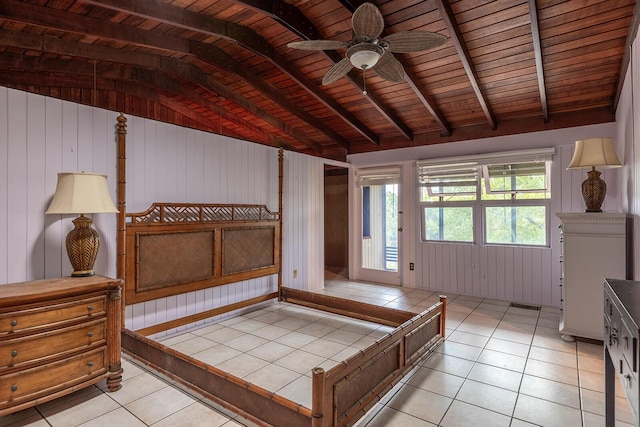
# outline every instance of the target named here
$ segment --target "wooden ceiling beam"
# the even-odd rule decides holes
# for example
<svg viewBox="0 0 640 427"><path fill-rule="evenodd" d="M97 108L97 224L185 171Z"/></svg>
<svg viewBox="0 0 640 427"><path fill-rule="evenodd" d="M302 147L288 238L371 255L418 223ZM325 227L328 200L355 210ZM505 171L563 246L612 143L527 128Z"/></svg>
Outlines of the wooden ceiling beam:
<svg viewBox="0 0 640 427"><path fill-rule="evenodd" d="M424 86L419 83L419 79L412 70L410 65L403 57L398 54L393 55L401 64L405 72L405 80L414 92L420 101L430 113L433 118L436 122L443 130L443 136L450 136L452 132L451 126L437 105L433 98L424 88ZM339 2L353 14L358 7L365 2L360 0L354 1L349 1L343 0Z"/></svg>
<svg viewBox="0 0 640 427"><path fill-rule="evenodd" d="M105 46L89 45L85 43L44 35L27 34L0 29L0 45L21 49L27 49L55 54L112 62L155 71L163 70L183 79L191 81L216 96L221 96L232 102L309 147L316 152L322 152L323 147L282 120L270 114L218 82L213 78L194 65L181 59L164 57L152 54L118 49ZM233 121L232 116L223 109L217 109L217 114L222 113L226 120ZM243 126L242 121L237 121L237 126ZM76 72L73 68L68 72Z"/></svg>
<svg viewBox="0 0 640 427"><path fill-rule="evenodd" d="M456 128L455 132L449 137L443 137L435 131L421 133L417 133L414 146L431 145L464 141L477 141L487 138L553 130L574 127L584 126L602 123L610 123L616 120L609 107L600 107L584 110L551 114L549 122L543 123L538 116L525 117L501 121L499 129L493 130L489 129L484 123ZM352 153L362 153L376 151L380 151L382 146L371 149L369 145L353 144ZM388 148L404 148L399 144L394 142L389 144Z"/></svg>
<svg viewBox="0 0 640 427"><path fill-rule="evenodd" d="M35 71L31 70L18 73L12 70L0 70L0 80L5 86L18 88L26 86L39 89L32 92L40 93L79 103L97 107L104 107L99 103L100 95L97 101L88 102L93 97L93 87L94 81L92 76L79 77L75 76L54 74L50 71L44 70ZM181 115L198 124L199 128L210 130L218 123L213 123L207 118L182 105L171 105L170 100L163 100L158 90L148 94L149 89L139 84L122 81L111 81L106 83L101 80L95 91L99 93L108 92L117 92L123 95L135 97L163 105ZM77 93L77 98L69 99L56 95L65 92ZM91 94L85 97L84 93ZM34 85L34 80L39 83ZM85 98L87 102L82 102ZM128 88L123 89L124 85Z"/></svg>
<svg viewBox="0 0 640 427"><path fill-rule="evenodd" d="M537 77L543 118L544 123L549 122L549 116L546 92L546 87L541 46L541 41L538 18L536 0L528 0L529 6L532 34L532 39L533 43Z"/></svg>
<svg viewBox="0 0 640 427"><path fill-rule="evenodd" d="M173 26L204 34L225 38L263 58L286 74L315 98L352 127L374 143L379 143L378 137L352 114L324 92L317 89L315 83L282 57L266 40L250 28L230 22L199 14L168 4L159 4L155 1L141 0L134 2L127 0L83 0L90 4L152 20L158 21ZM282 102L284 98L277 96L273 101L315 127L348 149L348 141L338 134L308 114L303 117L299 108L286 107ZM258 83L263 87L267 84L252 76L251 84ZM234 60L238 69L245 71L245 77L250 74ZM268 96L272 97L278 91L273 88Z"/></svg>
<svg viewBox="0 0 640 427"><path fill-rule="evenodd" d="M350 144L343 136L327 125L321 120L295 105L292 101L283 96L278 89L273 87L263 80L257 77L227 54L222 50L213 45L192 41L192 50L198 58L210 64L235 74L239 76L268 97L274 102L283 108L326 135L337 143L348 149Z"/></svg>
<svg viewBox="0 0 640 427"><path fill-rule="evenodd" d="M323 39L324 38L315 25L296 7L280 0L233 0L237 3L240 3L250 8L268 16L301 38L305 40ZM386 120L390 123L406 138L411 141L413 138L413 134L410 128L398 117L396 113L371 91L367 91L367 99ZM352 70L346 76L349 81L354 86L362 93L365 89L359 72ZM335 64L344 58L335 51L324 51L317 51L322 54L330 61ZM379 140L376 136L374 143L379 144Z"/></svg>
<svg viewBox="0 0 640 427"><path fill-rule="evenodd" d="M13 69L31 70L42 74L38 81L46 81L49 86L72 87L90 90L115 90L126 82L128 88L141 86L148 88L140 94L145 94L151 89L150 94L156 94L158 89L176 96L180 96L206 108L218 116L254 134L262 142L270 141L274 145L274 139L262 129L238 118L234 115L230 114L208 99L188 88L161 72L127 67L110 65L108 69L89 63L81 63L64 60L4 53L0 58L0 69ZM202 123L207 123L211 128L215 129L208 119L202 117L197 113L169 97L164 96L163 103L173 110ZM123 93L136 94L128 89ZM12 74L20 75L25 74L12 72ZM19 81L13 78L13 84ZM153 98L157 103L160 98ZM74 74L69 75L72 69Z"/></svg>
<svg viewBox="0 0 640 427"><path fill-rule="evenodd" d="M614 114L617 110L624 83L626 76L627 70L631 61L631 53L632 45L637 35L640 22L640 0L636 0L631 23L625 44L625 49L621 64L620 70L618 74L618 80L612 106L612 110Z"/></svg>
<svg viewBox="0 0 640 427"><path fill-rule="evenodd" d="M456 22L454 14L447 0L435 0L443 20L450 34L450 37L453 42L471 85L476 95L477 99L492 130L496 130L497 126L493 112L486 99L479 85L479 79L459 27Z"/></svg>
<svg viewBox="0 0 640 427"><path fill-rule="evenodd" d="M205 62L210 62L210 58L201 58L193 50L191 41L159 34L151 34L147 31L136 28L111 23L101 20L80 16L70 20L66 12L24 3L16 4L15 0L8 0L0 3L0 17L15 21L82 34L89 34L90 30L93 35L98 34L103 37L122 42L172 52L177 52L193 56ZM312 119L322 128L318 131L328 130L327 137L332 139L339 138L336 142L344 146L348 146L349 142L315 118ZM258 90L265 85L252 76L249 84L255 83L258 87L254 86ZM289 112L297 116L311 117L300 112L298 107ZM289 104L281 107L288 111ZM318 149L319 145L315 144L311 148ZM307 138L299 140L306 144ZM273 99L274 103L283 98ZM243 106L247 105L246 101Z"/></svg>
<svg viewBox="0 0 640 427"><path fill-rule="evenodd" d="M144 85L148 87L157 87L162 89L175 95L181 96L199 105L201 105L219 116L220 120L224 119L260 137L261 141L268 141L273 146L282 146L283 141L266 132L262 129L245 121L230 113L213 102L195 91L187 89L184 85L163 73L142 69L136 70L135 80L129 83L135 83L139 85ZM316 151L322 152L322 147L315 143L311 142L309 146ZM296 149L289 144L286 144L283 148Z"/></svg>

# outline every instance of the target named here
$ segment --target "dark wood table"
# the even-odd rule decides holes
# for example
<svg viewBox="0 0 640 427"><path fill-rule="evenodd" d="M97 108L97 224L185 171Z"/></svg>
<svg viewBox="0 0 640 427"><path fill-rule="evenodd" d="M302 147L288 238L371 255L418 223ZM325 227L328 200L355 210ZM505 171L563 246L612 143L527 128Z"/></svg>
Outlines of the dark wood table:
<svg viewBox="0 0 640 427"><path fill-rule="evenodd" d="M640 427L640 419L638 411L640 406L639 397L639 364L638 357L640 353L639 342L640 331L638 327L638 321L640 321L640 281L605 279L604 288L604 349L605 367L605 419L607 427L613 427L615 423L615 377L618 376L627 397L632 412L635 427Z"/></svg>

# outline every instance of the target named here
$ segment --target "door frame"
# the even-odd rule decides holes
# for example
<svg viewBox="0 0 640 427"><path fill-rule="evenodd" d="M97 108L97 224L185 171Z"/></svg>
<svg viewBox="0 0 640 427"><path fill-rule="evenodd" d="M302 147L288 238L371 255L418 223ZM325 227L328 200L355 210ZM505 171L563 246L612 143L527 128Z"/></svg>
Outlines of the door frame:
<svg viewBox="0 0 640 427"><path fill-rule="evenodd" d="M350 252L349 269L350 277L359 280L381 283L392 285L401 285L403 250L403 232L398 232L398 267L397 271L390 271L367 269L362 267L362 230L363 226L362 215L362 187L357 184L356 168L352 168L349 175L349 183L350 189L349 196L350 200L349 219L352 226L350 230L350 240L352 248ZM403 230L403 217L402 213L403 193L402 167L401 170L401 178L398 184L398 228Z"/></svg>

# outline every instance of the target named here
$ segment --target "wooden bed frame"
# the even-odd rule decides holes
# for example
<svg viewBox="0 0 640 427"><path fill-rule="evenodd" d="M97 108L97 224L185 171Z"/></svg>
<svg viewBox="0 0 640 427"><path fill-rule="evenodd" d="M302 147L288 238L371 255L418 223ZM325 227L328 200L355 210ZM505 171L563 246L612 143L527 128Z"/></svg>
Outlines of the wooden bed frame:
<svg viewBox="0 0 640 427"><path fill-rule="evenodd" d="M126 118L121 115L118 119L119 186L118 191L119 218L118 225L118 274L125 284L124 300L126 305L259 277L278 275L278 291L135 331L124 329L121 335L123 350L136 359L190 388L198 391L217 403L261 425L326 427L352 425L382 398L409 371L445 339L446 297L441 297L438 303L418 314L290 288L282 286L281 254L283 150L279 151L279 213L274 213L260 205L180 204L156 203L144 212L131 214L125 213L125 150ZM330 369L314 368L312 378L312 407L308 408L212 366L163 345L147 336L241 309L248 309L256 304L277 300L394 327L393 331Z"/></svg>

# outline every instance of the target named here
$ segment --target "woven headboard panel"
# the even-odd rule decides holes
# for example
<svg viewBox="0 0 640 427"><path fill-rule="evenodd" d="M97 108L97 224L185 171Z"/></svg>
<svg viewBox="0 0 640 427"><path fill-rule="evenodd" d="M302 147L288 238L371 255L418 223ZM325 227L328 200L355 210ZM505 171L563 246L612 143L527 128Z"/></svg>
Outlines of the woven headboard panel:
<svg viewBox="0 0 640 427"><path fill-rule="evenodd" d="M268 275L277 274L279 269L280 233L279 214L271 212L263 205L174 204L169 203L155 203L145 212L127 214L126 233L126 265L125 298L126 304L131 304Z"/></svg>

